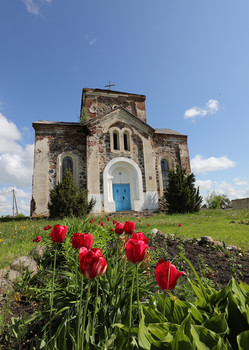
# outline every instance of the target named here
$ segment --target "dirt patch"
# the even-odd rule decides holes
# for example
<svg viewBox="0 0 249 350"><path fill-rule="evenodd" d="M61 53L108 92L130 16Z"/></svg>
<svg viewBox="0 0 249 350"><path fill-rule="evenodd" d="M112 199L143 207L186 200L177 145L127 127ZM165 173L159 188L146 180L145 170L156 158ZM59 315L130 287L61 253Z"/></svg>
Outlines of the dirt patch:
<svg viewBox="0 0 249 350"><path fill-rule="evenodd" d="M203 274L208 278L221 287L225 286L229 281L233 277L248 284L249 284L249 256L248 252L240 251L242 250L217 248L213 244L201 245L201 242L188 240L184 241L180 239L163 238L159 235L156 235L153 240L156 249L160 249L161 253L165 248L166 257L170 260L174 259L180 251L188 258L198 273ZM189 270L189 265L184 265L185 269Z"/></svg>

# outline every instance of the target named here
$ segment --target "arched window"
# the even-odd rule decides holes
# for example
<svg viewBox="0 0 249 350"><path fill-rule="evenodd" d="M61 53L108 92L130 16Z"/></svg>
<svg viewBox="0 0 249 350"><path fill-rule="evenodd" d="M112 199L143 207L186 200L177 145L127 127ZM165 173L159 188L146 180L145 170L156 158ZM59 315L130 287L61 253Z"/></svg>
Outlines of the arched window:
<svg viewBox="0 0 249 350"><path fill-rule="evenodd" d="M117 131L113 132L113 148L114 150L118 150L119 148L119 136L117 132L115 132Z"/></svg>
<svg viewBox="0 0 249 350"><path fill-rule="evenodd" d="M64 175L66 170L69 169L71 172L73 176L73 162L72 158L67 156L68 157L63 158L62 167L62 179Z"/></svg>
<svg viewBox="0 0 249 350"><path fill-rule="evenodd" d="M126 131L123 135L124 146L124 150L127 151L129 151L129 143L128 134Z"/></svg>
<svg viewBox="0 0 249 350"><path fill-rule="evenodd" d="M169 168L168 161L166 159L162 159L164 160L161 160L161 169L162 177L163 187L163 191L165 191L167 189L168 185L168 174Z"/></svg>

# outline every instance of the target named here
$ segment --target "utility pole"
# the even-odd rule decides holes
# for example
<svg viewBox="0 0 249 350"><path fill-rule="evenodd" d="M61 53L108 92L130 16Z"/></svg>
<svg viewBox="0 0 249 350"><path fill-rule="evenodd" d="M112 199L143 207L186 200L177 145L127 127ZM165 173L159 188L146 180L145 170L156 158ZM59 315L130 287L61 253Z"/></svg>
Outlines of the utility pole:
<svg viewBox="0 0 249 350"><path fill-rule="evenodd" d="M13 194L13 208L12 206L13 212L13 217L15 217L15 207L16 209L16 213L18 216L17 200L16 202L15 190L13 186L13 192L12 190Z"/></svg>

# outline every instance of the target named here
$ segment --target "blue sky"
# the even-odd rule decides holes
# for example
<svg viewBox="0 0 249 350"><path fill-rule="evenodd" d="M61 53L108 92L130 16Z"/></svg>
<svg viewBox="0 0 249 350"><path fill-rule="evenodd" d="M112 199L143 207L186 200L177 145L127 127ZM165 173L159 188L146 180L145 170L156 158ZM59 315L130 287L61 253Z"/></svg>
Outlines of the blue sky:
<svg viewBox="0 0 249 350"><path fill-rule="evenodd" d="M226 194L230 199L249 197L248 127L249 101L249 0L152 0L90 0L0 0L0 184L0 215L12 214L12 190L15 186L19 211L28 215L32 181L34 132L31 123L38 120L77 121L80 110L82 88L103 88L110 81L116 84L115 90L146 95L147 122L154 128L168 128L187 134L192 168L203 197L214 191L218 194Z"/></svg>

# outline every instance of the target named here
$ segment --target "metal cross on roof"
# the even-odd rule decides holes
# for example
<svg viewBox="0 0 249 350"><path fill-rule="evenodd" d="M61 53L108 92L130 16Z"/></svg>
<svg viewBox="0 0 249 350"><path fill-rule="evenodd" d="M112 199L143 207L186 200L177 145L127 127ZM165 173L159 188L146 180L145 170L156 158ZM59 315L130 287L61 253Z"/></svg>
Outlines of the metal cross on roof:
<svg viewBox="0 0 249 350"><path fill-rule="evenodd" d="M109 90L111 90L111 86L115 86L115 84L111 84L110 80L109 82L110 83L104 86L109 88Z"/></svg>

